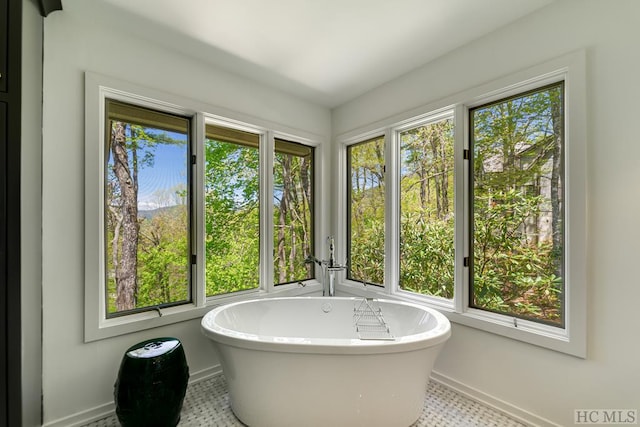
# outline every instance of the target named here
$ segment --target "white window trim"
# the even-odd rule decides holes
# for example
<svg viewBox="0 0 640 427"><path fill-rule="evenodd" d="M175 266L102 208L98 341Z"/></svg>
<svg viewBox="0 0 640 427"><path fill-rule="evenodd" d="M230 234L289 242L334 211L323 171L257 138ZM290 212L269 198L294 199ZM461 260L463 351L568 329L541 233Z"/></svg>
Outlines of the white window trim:
<svg viewBox="0 0 640 427"><path fill-rule="evenodd" d="M302 295L320 291L321 285L318 280L305 281L304 287L298 284L287 284L274 287L272 258L273 250L273 227L270 220L273 209L273 155L274 139L277 137L315 147L314 171L316 206L314 231L318 237L327 233L328 224L325 218L328 211L320 202L326 197L326 185L322 182L327 162L323 160L328 153L322 138L310 133L200 102L91 72L85 72L85 262L84 341L89 342L202 317L207 312L217 305L253 298ZM159 110L192 117L193 148L196 159L193 185L204 188L204 153L205 123L216 123L261 134L260 176L261 180L261 239L260 286L256 289L206 298L204 262L196 262L192 286L192 302L160 309L107 318L104 287L105 268L104 249L104 176L105 98L115 99ZM204 259L204 215L196 212L204 212L204 196L202 191L194 191L192 242L198 259ZM322 239L316 237L315 250L319 253L326 249Z"/></svg>
<svg viewBox="0 0 640 427"><path fill-rule="evenodd" d="M341 135L336 138L339 152L339 177L337 211L342 251L346 246L346 200L347 194L346 147L376 135L385 134L387 174L385 178L387 187L386 202L386 251L385 276L386 284L385 288L363 287L360 283L344 280L339 287L341 291L356 295L386 297L409 300L439 309L453 322L575 356L585 358L587 347L587 281L586 268L587 252L586 193L587 187L586 164L586 55L583 49L512 74L433 103ZM565 327L561 328L476 309L469 306L469 277L462 261L469 254L468 213L463 207L468 203L467 184L469 165L463 159L463 150L469 147L468 108L561 80L565 82L565 206L566 275L565 280ZM453 301L401 291L398 287L398 235L392 231L397 230L399 218L397 209L398 183L397 132L415 124L428 123L447 111L453 111L455 134L454 138L455 204L456 225L455 234L455 295Z"/></svg>

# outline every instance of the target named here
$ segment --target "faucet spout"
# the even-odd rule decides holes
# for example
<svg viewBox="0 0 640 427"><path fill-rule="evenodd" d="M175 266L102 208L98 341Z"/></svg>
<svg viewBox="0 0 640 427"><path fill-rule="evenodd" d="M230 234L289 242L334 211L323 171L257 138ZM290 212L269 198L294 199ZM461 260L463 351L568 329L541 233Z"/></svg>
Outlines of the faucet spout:
<svg viewBox="0 0 640 427"><path fill-rule="evenodd" d="M323 263L325 266L323 277L323 296L334 296L335 294L336 273L342 270L346 269L346 265L340 265L335 262L335 244L333 236L329 236L327 240L328 240L329 252L329 260Z"/></svg>

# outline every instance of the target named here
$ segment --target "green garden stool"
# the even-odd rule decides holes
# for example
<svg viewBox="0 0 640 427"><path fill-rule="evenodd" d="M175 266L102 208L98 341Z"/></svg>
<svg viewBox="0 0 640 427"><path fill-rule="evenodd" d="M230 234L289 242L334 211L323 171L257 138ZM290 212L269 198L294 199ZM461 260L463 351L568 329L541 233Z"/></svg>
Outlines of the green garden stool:
<svg viewBox="0 0 640 427"><path fill-rule="evenodd" d="M188 367L183 347L180 341L175 338L166 337L143 341L129 348L125 353L122 360L114 388L114 396L117 417L122 427L174 427L178 424L189 377Z"/></svg>

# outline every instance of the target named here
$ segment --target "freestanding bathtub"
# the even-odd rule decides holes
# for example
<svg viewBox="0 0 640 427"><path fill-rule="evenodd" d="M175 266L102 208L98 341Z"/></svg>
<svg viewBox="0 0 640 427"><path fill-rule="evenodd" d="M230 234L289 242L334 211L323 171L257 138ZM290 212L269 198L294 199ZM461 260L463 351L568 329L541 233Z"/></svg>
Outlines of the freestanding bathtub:
<svg viewBox="0 0 640 427"><path fill-rule="evenodd" d="M291 297L287 298L257 299L220 306L207 313L201 321L203 333L212 340L226 378L233 412L244 423L252 427L265 426L399 426L406 427L415 422L422 412L426 387L434 361L451 332L449 320L437 311L414 304L387 300L366 300L362 298ZM361 316L369 313L369 307L373 308L374 317ZM387 332L377 326L387 327Z"/></svg>

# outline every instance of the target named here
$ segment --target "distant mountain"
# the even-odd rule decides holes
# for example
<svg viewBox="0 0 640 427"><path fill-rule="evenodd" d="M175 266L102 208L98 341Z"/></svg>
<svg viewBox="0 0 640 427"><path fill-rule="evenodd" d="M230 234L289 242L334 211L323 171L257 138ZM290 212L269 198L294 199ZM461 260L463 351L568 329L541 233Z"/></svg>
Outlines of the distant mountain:
<svg viewBox="0 0 640 427"><path fill-rule="evenodd" d="M149 210L139 210L138 213L138 217L140 218L147 219L151 219L157 215L164 212L168 212L179 209L183 208L183 206L179 205L175 205L173 206L162 207L158 208Z"/></svg>

